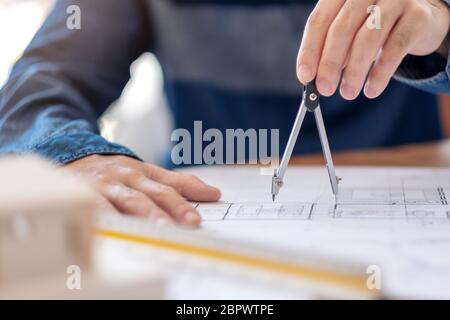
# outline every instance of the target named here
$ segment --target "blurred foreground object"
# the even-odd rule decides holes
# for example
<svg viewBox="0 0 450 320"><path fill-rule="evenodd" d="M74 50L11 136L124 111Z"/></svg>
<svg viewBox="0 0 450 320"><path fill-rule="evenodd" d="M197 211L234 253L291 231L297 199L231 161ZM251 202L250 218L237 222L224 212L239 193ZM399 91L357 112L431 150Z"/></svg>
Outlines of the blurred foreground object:
<svg viewBox="0 0 450 320"><path fill-rule="evenodd" d="M257 286L259 290L268 292L267 298L272 299L281 297L291 299L374 299L385 298L382 290L371 290L367 284L367 261L346 259L332 254L326 255L318 254L313 250L295 250L279 247L269 244L260 244L246 240L239 240L219 236L212 231L176 228L172 226L159 226L150 221L139 218L123 215L99 214L96 220L96 232L98 236L97 257L112 266L118 266L125 261L129 264L135 262L139 269L150 268L156 264L165 271L169 284L168 295L172 298L179 299L176 295L180 289L185 292L181 299L217 299L217 290L226 294L220 299L244 299L240 290L251 292ZM260 292L253 291L249 299L261 299ZM206 295L196 297L196 292L203 290Z"/></svg>
<svg viewBox="0 0 450 320"><path fill-rule="evenodd" d="M92 298L123 298L124 289L136 287L131 298L157 298L161 290L161 283L154 276L146 281L133 282L123 278L119 281L115 277L107 278L98 276L91 263L92 231L92 223L95 205L95 194L89 186L78 177L61 171L40 159L32 157L11 157L0 159L0 298L33 298L44 299L48 298L67 299Z"/></svg>

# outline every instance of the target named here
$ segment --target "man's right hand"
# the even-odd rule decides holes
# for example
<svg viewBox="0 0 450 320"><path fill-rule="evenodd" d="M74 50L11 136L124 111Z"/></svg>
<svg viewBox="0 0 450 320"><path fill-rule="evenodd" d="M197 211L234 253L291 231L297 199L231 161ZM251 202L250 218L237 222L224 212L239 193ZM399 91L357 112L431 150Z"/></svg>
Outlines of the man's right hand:
<svg viewBox="0 0 450 320"><path fill-rule="evenodd" d="M221 195L218 189L206 184L195 176L174 172L124 156L114 156L92 155L73 162L63 168L77 172L93 180L97 189L106 201L102 204L107 206L109 210L114 210L122 213L145 217L158 222L178 223L191 226L200 225L201 219L199 214L188 201L211 202L219 201Z"/></svg>

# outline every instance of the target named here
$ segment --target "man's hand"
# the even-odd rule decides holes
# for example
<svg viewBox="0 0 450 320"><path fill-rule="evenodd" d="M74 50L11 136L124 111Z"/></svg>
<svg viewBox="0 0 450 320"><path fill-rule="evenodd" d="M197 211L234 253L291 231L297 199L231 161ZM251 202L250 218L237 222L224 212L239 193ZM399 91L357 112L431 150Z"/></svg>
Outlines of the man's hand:
<svg viewBox="0 0 450 320"><path fill-rule="evenodd" d="M169 171L153 165L143 163L137 160L124 156L112 156L92 155L66 165L64 168L80 173L93 180L99 192L109 203L105 201L102 205L114 210L124 213L148 218L155 221L172 222L193 226L199 225L201 219L197 211L189 204L188 200L197 201L218 201L221 195L219 190L206 184L196 177L181 173Z"/></svg>
<svg viewBox="0 0 450 320"><path fill-rule="evenodd" d="M342 76L340 90L341 94L345 99L352 100L358 96L364 85L364 93L369 98L374 98L380 95L385 89L401 62L407 54L418 55L427 55L436 51L440 48L448 48L448 35L450 20L450 12L447 4L441 0L319 0L307 23L299 52L297 64L297 73L299 81L305 84L317 77L316 82L319 92L325 96L331 96L336 90ZM369 28L366 22L369 18L368 9L372 4L378 6L381 19L381 29Z"/></svg>

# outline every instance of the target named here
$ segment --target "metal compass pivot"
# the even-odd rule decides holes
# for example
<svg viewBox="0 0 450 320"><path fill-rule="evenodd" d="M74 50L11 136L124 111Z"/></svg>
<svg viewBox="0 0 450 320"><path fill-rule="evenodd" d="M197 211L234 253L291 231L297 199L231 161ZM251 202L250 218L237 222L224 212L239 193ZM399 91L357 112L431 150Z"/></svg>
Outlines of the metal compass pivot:
<svg viewBox="0 0 450 320"><path fill-rule="evenodd" d="M303 122L306 114L308 112L314 113L315 118L319 133L322 148L330 180L332 190L335 197L338 195L338 183L340 179L336 176L325 127L320 106L320 96L317 90L315 80L305 85L303 89L303 98L292 130L280 164L279 168L275 170L272 180L272 186L271 190L272 196L272 200L274 201L280 190L283 185L284 176L286 171Z"/></svg>

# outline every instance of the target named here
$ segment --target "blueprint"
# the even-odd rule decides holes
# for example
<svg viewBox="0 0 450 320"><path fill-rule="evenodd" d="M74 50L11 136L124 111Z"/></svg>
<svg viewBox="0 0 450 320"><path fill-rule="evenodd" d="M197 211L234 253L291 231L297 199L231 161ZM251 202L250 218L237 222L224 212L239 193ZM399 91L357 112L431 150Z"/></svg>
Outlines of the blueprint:
<svg viewBox="0 0 450 320"><path fill-rule="evenodd" d="M220 188L223 195L220 203L193 203L203 217L202 228L222 236L265 243L295 250L313 250L321 254L331 254L352 259L365 260L370 265L380 266L383 273L383 288L395 297L450 297L450 170L430 168L337 167L337 175L342 178L338 198L333 196L325 167L290 167L286 173L285 184L275 202L271 201L270 187L271 177L262 175L257 167L223 168L203 168L189 171L207 182Z"/></svg>
<svg viewBox="0 0 450 320"><path fill-rule="evenodd" d="M251 248L262 248L268 258L289 261L304 254L339 261L352 266L361 266L369 278L371 270L380 270L382 296L389 298L450 298L450 169L421 168L347 167L336 167L337 175L342 178L338 198L333 196L325 167L290 167L287 172L284 185L274 203L271 198L271 176L262 175L258 167L252 166L233 167L229 166L184 169L222 190L221 202L214 203L191 203L201 214L203 221L199 230L190 230L187 238L178 239L181 247L191 241L216 250L230 249L247 251ZM166 297L173 299L289 299L314 298L308 291L300 291L278 277L258 277L254 269L249 270L183 254L176 254L163 250L152 250L147 246L131 244L114 240L98 238L96 259L108 268L115 266L122 270L127 270L123 264L132 264L132 270L149 270L153 267L167 277ZM115 228L142 235L156 235L153 226L147 231L147 222L125 220L111 225ZM173 240L179 237L180 230L172 230L173 234L165 240ZM110 215L107 220L115 218L121 220L127 217ZM202 234L208 236L195 239Z"/></svg>

